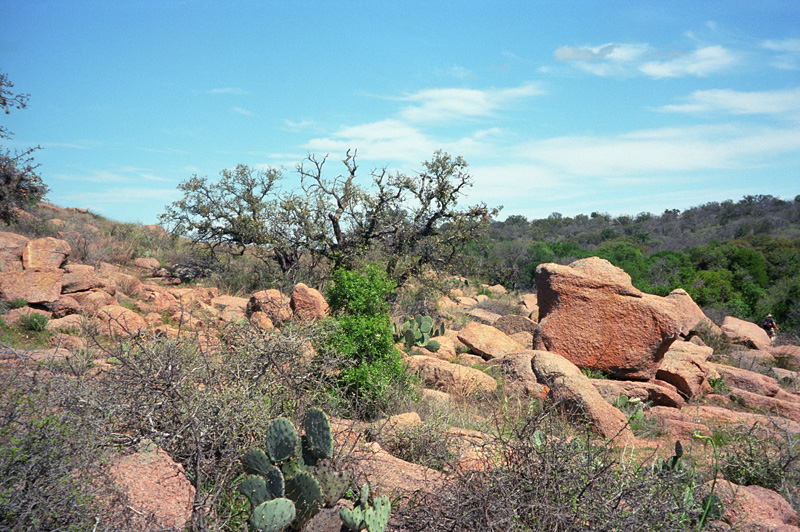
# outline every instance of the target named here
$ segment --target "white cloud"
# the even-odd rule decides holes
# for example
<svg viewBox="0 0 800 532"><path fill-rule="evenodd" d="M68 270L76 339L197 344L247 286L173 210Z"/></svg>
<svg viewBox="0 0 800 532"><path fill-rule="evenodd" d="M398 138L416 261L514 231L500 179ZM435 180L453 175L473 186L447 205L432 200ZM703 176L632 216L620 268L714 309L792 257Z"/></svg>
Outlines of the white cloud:
<svg viewBox="0 0 800 532"><path fill-rule="evenodd" d="M554 57L558 60L571 62L578 67L593 74L601 76L622 75L630 72L632 65L642 58L649 50L649 45L637 43L608 43L599 46L591 47L574 48L569 46L561 46L555 50Z"/></svg>
<svg viewBox="0 0 800 532"><path fill-rule="evenodd" d="M578 176L601 176L612 177L668 175L680 172L752 168L775 156L800 151L800 129L760 128L730 125L726 126L703 126L636 131L622 135L603 137L599 136L561 137L524 143L515 149L515 155L531 160L562 173Z"/></svg>
<svg viewBox="0 0 800 532"><path fill-rule="evenodd" d="M653 60L652 57L657 53L646 43L608 43L597 46L587 46L579 48L564 46L557 48L554 53L555 60L567 61L581 69L599 76L619 76L640 73L655 78L694 76L703 76L726 69L736 63L737 58L734 53L721 46L706 46L690 52L684 52L669 60Z"/></svg>
<svg viewBox="0 0 800 532"><path fill-rule="evenodd" d="M290 121L292 120L285 119L284 122L286 128L292 131L298 131L306 129L315 126L315 122L311 120L302 120L298 122Z"/></svg>
<svg viewBox="0 0 800 532"><path fill-rule="evenodd" d="M528 82L514 88L481 90L475 89L448 88L438 89L426 89L400 99L413 104L400 112L400 117L410 122L416 123L423 122L440 122L458 119L489 116L497 110L516 100L538 95L544 92L538 84Z"/></svg>
<svg viewBox="0 0 800 532"><path fill-rule="evenodd" d="M358 149L359 156L368 160L396 160L411 162L419 162L429 155L438 147L436 142L418 129L402 121L394 119L388 119L380 121L354 126L343 127L332 135L328 137L311 139L304 147L316 152L344 153L349 149Z"/></svg>
<svg viewBox="0 0 800 532"><path fill-rule="evenodd" d="M800 39L791 38L782 40L766 40L761 43L762 48L773 52L777 52L773 60L772 65L780 69L787 70L796 70L800 69Z"/></svg>
<svg viewBox="0 0 800 532"><path fill-rule="evenodd" d="M234 107L230 110L241 115L246 116L256 116L252 112L246 109L239 107Z"/></svg>
<svg viewBox="0 0 800 532"><path fill-rule="evenodd" d="M800 39L789 38L791 39L777 40L766 40L761 43L762 48L774 51L783 52L800 53Z"/></svg>
<svg viewBox="0 0 800 532"><path fill-rule="evenodd" d="M730 68L738 61L735 54L721 46L707 46L666 61L650 61L640 65L639 70L650 77L657 78L681 77L690 75L701 77Z"/></svg>
<svg viewBox="0 0 800 532"><path fill-rule="evenodd" d="M800 111L800 88L786 90L745 92L723 89L696 91L689 97L687 104L669 105L661 107L663 111L688 113L695 112L722 111L738 115L761 114L768 114L796 116Z"/></svg>

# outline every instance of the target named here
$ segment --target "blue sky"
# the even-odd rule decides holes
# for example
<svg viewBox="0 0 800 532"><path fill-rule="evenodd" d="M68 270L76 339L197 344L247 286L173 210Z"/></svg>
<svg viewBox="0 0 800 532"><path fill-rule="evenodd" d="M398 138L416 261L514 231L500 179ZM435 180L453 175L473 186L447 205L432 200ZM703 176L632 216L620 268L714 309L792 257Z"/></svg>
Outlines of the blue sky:
<svg viewBox="0 0 800 532"><path fill-rule="evenodd" d="M31 93L29 108L0 117L15 136L10 146L42 145L37 158L53 204L86 208L119 221L154 223L166 205L179 198L176 185L196 174L217 178L220 169L243 165L285 167L286 187L296 186L295 164L311 153L330 156L326 167L334 176L345 169L340 162L348 148L356 150L363 173L376 166L412 173L438 149L464 157L476 182L464 202L504 206L499 219L515 214L538 219L557 211L566 216L597 211L617 215L686 207L753 194L769 194L788 199L800 194L800 4L795 0L656 1L545 1L441 2L184 0L176 1L0 0L0 71L7 73L18 92Z"/></svg>

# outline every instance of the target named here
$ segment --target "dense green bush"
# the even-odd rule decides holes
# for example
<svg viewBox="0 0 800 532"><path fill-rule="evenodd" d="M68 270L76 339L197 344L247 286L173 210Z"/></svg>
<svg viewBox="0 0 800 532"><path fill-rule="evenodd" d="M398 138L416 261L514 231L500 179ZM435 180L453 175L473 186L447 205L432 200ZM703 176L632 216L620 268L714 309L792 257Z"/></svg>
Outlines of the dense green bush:
<svg viewBox="0 0 800 532"><path fill-rule="evenodd" d="M333 272L332 283L326 293L332 312L331 320L338 324L339 330L325 340L325 348L345 355L348 362L341 370L339 377L341 399L350 405L358 416L370 419L390 410L402 396L410 392L412 383L393 341L387 298L392 294L394 283L389 280L385 272L375 265L366 265L359 271L340 269Z"/></svg>

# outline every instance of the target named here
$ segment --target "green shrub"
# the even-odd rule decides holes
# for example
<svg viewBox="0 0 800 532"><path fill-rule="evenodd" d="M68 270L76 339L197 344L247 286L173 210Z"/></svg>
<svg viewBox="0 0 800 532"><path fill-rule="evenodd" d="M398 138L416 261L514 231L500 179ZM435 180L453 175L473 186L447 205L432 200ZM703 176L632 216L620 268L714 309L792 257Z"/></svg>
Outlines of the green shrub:
<svg viewBox="0 0 800 532"><path fill-rule="evenodd" d="M390 410L400 397L411 390L412 380L406 372L393 340L387 300L394 287L383 270L373 265L367 265L360 271L342 269L334 271L332 277L333 284L328 288L327 295L333 314L330 319L338 324L338 331L325 340L323 348L345 355L346 362L339 376L339 398L350 405L360 417L370 419Z"/></svg>
<svg viewBox="0 0 800 532"><path fill-rule="evenodd" d="M23 329L32 332L41 332L45 331L49 318L42 314L31 312L20 317L20 323Z"/></svg>

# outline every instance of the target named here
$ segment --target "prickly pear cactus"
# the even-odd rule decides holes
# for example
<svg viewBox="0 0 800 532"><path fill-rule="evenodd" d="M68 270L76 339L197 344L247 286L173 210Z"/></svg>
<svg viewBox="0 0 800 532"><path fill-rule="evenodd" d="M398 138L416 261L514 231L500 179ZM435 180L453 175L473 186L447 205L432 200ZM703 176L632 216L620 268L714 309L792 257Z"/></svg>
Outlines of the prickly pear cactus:
<svg viewBox="0 0 800 532"><path fill-rule="evenodd" d="M295 428L289 420L282 417L274 419L268 427L266 433L266 446L267 452L272 463L279 463L289 459L294 455L295 448L298 442L298 436Z"/></svg>
<svg viewBox="0 0 800 532"><path fill-rule="evenodd" d="M366 525L368 532L383 532L388 524L389 515L391 510L391 504L387 495L383 495L373 500L373 507L367 509L364 513L364 522Z"/></svg>
<svg viewBox="0 0 800 532"><path fill-rule="evenodd" d="M294 502L297 514L294 525L298 528L319 512L323 505L324 501L323 495L319 484L315 478L308 473L303 472L286 480L286 496Z"/></svg>
<svg viewBox="0 0 800 532"><path fill-rule="evenodd" d="M330 422L328 416L320 409L315 407L308 410L305 421L305 433L310 451L317 459L329 458L333 453L333 439Z"/></svg>
<svg viewBox="0 0 800 532"><path fill-rule="evenodd" d="M260 449L252 449L243 456L241 460L244 471L249 474L265 476L265 473L274 466L265 452Z"/></svg>
<svg viewBox="0 0 800 532"><path fill-rule="evenodd" d="M329 507L333 506L338 500L344 497L353 480L351 471L336 471L330 464L323 462L314 470L314 475L318 482L322 491L325 505Z"/></svg>
<svg viewBox="0 0 800 532"><path fill-rule="evenodd" d="M262 503L254 509L249 522L250 532L277 532L281 531L290 525L295 520L296 514L295 506L290 500L283 498L276 498Z"/></svg>
<svg viewBox="0 0 800 532"><path fill-rule="evenodd" d="M257 475L250 475L242 481L239 487L239 492L248 498L252 508L255 508L264 502L270 499L264 478Z"/></svg>
<svg viewBox="0 0 800 532"><path fill-rule="evenodd" d="M355 531L359 531L366 527L364 523L364 513L361 507L356 506L353 510L345 507L340 510L340 517L344 525L348 530Z"/></svg>
<svg viewBox="0 0 800 532"><path fill-rule="evenodd" d="M370 505L370 488L368 483L362 487L360 500L352 511L344 507L340 512L340 517L345 527L352 532L359 531L365 528L370 532L384 532L387 525L391 509L391 503L388 496L384 495L377 498L373 498Z"/></svg>

